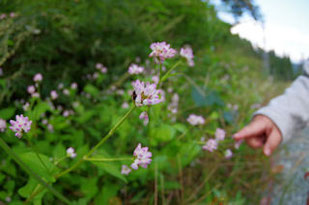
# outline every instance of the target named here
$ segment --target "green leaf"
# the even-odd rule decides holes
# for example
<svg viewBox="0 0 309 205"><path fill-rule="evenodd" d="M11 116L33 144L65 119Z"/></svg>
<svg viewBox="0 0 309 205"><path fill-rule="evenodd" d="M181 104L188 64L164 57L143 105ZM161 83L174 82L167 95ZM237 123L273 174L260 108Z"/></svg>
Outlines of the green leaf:
<svg viewBox="0 0 309 205"><path fill-rule="evenodd" d="M94 97L97 97L99 95L100 91L94 86L90 84L88 84L84 87L84 91L90 94Z"/></svg>
<svg viewBox="0 0 309 205"><path fill-rule="evenodd" d="M55 173L55 172L57 169L50 161L48 157L42 154L39 154L40 157L48 169L48 170L43 166L40 160L34 152L29 152L20 154L19 155L22 161L34 170L35 170L37 174L48 181L52 182L56 181L55 180L51 173Z"/></svg>
<svg viewBox="0 0 309 205"><path fill-rule="evenodd" d="M116 166L115 163L107 162L99 162L91 161L91 163L95 164L97 167L105 171L109 174L127 183L127 181L125 177L121 174L120 170L120 166Z"/></svg>
<svg viewBox="0 0 309 205"><path fill-rule="evenodd" d="M0 112L0 118L5 119L3 120L7 120L11 119L14 114L16 110L16 108L12 107L8 107L10 108L1 109Z"/></svg>
<svg viewBox="0 0 309 205"><path fill-rule="evenodd" d="M149 132L151 132L151 136L158 141L161 142L169 141L174 138L176 133L176 129L173 127L169 125L164 124L162 125L156 129L153 129Z"/></svg>
<svg viewBox="0 0 309 205"><path fill-rule="evenodd" d="M47 111L51 110L50 105L46 102L39 102L35 107L32 112L31 112L29 116L30 120L32 120L36 121L40 119L41 115Z"/></svg>
<svg viewBox="0 0 309 205"><path fill-rule="evenodd" d="M210 89L204 90L201 88L194 86L192 88L191 94L192 98L197 106L202 107L213 106L215 105L220 106L224 106L224 103L218 93L218 92L215 91Z"/></svg>
<svg viewBox="0 0 309 205"><path fill-rule="evenodd" d="M101 192L95 200L95 203L93 204L111 204L110 201L111 198L115 197L120 189L119 185L115 184L104 184L103 188L102 188Z"/></svg>

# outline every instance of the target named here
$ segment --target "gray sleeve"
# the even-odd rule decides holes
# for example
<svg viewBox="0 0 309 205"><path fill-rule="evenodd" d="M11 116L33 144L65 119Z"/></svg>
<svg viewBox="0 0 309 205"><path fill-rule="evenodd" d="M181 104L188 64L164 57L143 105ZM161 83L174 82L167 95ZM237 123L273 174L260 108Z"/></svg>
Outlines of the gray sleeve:
<svg viewBox="0 0 309 205"><path fill-rule="evenodd" d="M299 77L294 81L290 87L285 90L284 94L273 99L270 102L267 106L262 108L253 114L256 115L261 114L268 117L277 125L280 130L283 137L283 142L285 142L291 138L294 134L294 132L299 130L305 127L309 120L309 75L308 68L306 74Z"/></svg>

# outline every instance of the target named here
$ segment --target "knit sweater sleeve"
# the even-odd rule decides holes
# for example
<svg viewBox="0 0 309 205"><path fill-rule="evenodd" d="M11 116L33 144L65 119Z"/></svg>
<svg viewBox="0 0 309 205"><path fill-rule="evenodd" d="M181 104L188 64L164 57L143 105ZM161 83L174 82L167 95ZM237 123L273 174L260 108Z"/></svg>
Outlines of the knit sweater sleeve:
<svg viewBox="0 0 309 205"><path fill-rule="evenodd" d="M303 76L298 77L292 84L290 87L285 90L284 94L273 99L270 102L267 106L263 107L253 114L254 116L259 114L264 115L270 118L277 126L280 130L283 138L283 142L285 142L291 138L294 134L294 132L299 130L305 127L309 121L309 67Z"/></svg>

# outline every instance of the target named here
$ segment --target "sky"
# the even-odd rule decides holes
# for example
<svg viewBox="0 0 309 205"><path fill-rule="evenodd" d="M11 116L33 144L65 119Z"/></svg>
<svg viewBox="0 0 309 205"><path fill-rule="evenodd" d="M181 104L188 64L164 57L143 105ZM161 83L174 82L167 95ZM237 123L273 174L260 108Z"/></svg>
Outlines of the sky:
<svg viewBox="0 0 309 205"><path fill-rule="evenodd" d="M289 56L294 63L299 63L309 58L309 0L255 0L256 4L259 6L265 22L264 26L265 30L263 32L263 27L261 23L255 21L247 15L241 18L240 23L233 27L230 31L234 34L239 34L241 37L251 41L254 46L258 46L267 50L274 50L278 56ZM223 11L222 7L218 6L219 13L218 15L222 20L233 23L233 17ZM218 5L219 0L214 0L213 2Z"/></svg>

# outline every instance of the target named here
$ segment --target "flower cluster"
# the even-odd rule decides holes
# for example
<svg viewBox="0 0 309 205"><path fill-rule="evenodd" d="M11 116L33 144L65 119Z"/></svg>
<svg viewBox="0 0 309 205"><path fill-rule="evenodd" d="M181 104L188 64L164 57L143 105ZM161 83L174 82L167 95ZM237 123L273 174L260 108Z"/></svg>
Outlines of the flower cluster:
<svg viewBox="0 0 309 205"><path fill-rule="evenodd" d="M205 150L209 150L207 151L212 152L218 148L218 142L214 139L209 139L203 147L201 147Z"/></svg>
<svg viewBox="0 0 309 205"><path fill-rule="evenodd" d="M144 71L144 67L136 65L137 64L131 64L129 68L128 69L128 73L132 75L137 74L143 73Z"/></svg>
<svg viewBox="0 0 309 205"><path fill-rule="evenodd" d="M148 151L148 147L141 147L143 146L139 143L137 147L135 149L133 154L134 158L135 158L133 163L131 164L131 168L125 165L122 165L121 174L126 175L127 175L132 171L131 169L132 167L132 169L136 170L140 167L147 168L147 166L151 163L152 159L151 160L152 154L152 153Z"/></svg>
<svg viewBox="0 0 309 205"><path fill-rule="evenodd" d="M194 114L190 114L188 118L187 119L187 120L190 124L194 126L199 125L203 125L205 123L205 119L201 116L199 116Z"/></svg>
<svg viewBox="0 0 309 205"><path fill-rule="evenodd" d="M107 68L101 63L97 63L96 65L96 69L97 69L102 73L107 73Z"/></svg>
<svg viewBox="0 0 309 205"><path fill-rule="evenodd" d="M10 125L11 123L10 129L14 132L16 137L21 138L23 133L23 132L28 133L31 127L32 121L29 120L28 117L24 117L23 115L16 115L16 121L12 120L10 120Z"/></svg>
<svg viewBox="0 0 309 205"><path fill-rule="evenodd" d="M74 148L70 147L66 150L66 152L68 157L73 158L75 158L77 155L75 152Z"/></svg>
<svg viewBox="0 0 309 205"><path fill-rule="evenodd" d="M0 118L0 132L4 132L6 128L7 124L6 126L6 121Z"/></svg>
<svg viewBox="0 0 309 205"><path fill-rule="evenodd" d="M135 101L136 106L151 105L157 104L162 102L163 100L161 94L160 96L160 91L156 89L157 84L151 84L148 82L145 83L138 80L132 83L134 88L133 96L133 100Z"/></svg>
<svg viewBox="0 0 309 205"><path fill-rule="evenodd" d="M151 163L152 159L151 160L152 154L152 153L148 151L148 147L142 147L140 142L134 151L133 155L135 158L134 162L131 165L132 168L136 170L140 167L138 166L144 167L142 168L147 168L147 166Z"/></svg>
<svg viewBox="0 0 309 205"><path fill-rule="evenodd" d="M168 44L165 42L155 42L157 43L152 43L150 47L152 50L152 51L149 56L149 57L153 57L157 60L159 60L158 63L163 63L165 59L171 58L174 57L177 52L176 50L170 47L170 44Z"/></svg>
<svg viewBox="0 0 309 205"><path fill-rule="evenodd" d="M215 134L216 139L217 141L221 141L225 139L226 132L222 129L221 128L217 128Z"/></svg>
<svg viewBox="0 0 309 205"><path fill-rule="evenodd" d="M131 171L131 169L126 165L122 165L121 174L126 175L128 175Z"/></svg>
<svg viewBox="0 0 309 205"><path fill-rule="evenodd" d="M194 65L193 57L194 59L194 57L192 48L188 46L187 46L183 48L181 48L180 52L180 56L184 57L185 59L186 57L187 62L190 67L193 67Z"/></svg>

